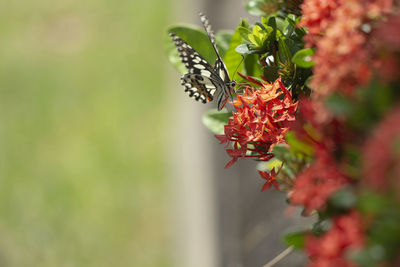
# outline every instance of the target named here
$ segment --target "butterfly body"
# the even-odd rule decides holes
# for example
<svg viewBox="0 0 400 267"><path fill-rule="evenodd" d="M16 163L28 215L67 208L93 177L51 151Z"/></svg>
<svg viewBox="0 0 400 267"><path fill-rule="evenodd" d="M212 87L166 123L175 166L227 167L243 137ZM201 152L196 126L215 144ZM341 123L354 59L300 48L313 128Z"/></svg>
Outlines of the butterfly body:
<svg viewBox="0 0 400 267"><path fill-rule="evenodd" d="M216 45L215 38L207 19L204 15L200 14L201 20L217 55L217 59L213 67L194 49L177 35L173 33L170 34L176 46L181 60L189 72L181 78L181 84L185 87L185 91L196 100L205 103L213 101L217 95L217 106L219 111L224 107L232 93L234 93L235 81L231 81L226 67L220 55Z"/></svg>

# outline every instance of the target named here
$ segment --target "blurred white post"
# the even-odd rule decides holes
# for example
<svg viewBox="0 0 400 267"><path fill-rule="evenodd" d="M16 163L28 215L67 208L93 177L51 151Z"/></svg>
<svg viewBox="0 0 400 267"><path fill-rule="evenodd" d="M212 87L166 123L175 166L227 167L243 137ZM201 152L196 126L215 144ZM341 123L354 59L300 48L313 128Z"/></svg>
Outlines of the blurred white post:
<svg viewBox="0 0 400 267"><path fill-rule="evenodd" d="M188 97L180 83L180 75L170 67L168 74L168 102L171 108L168 117L167 126L170 130L169 134L171 142L168 146L167 156L168 154L171 170L171 178L172 208L171 212L173 228L174 252L176 261L174 266L181 267L218 267L218 245L217 245L215 196L212 172L213 168L210 156L213 135L202 125L201 120L202 115L208 107ZM198 13L202 11L201 1L190 0L186 1L179 0L175 2L175 8L172 8L171 21L175 23L182 22L201 25Z"/></svg>

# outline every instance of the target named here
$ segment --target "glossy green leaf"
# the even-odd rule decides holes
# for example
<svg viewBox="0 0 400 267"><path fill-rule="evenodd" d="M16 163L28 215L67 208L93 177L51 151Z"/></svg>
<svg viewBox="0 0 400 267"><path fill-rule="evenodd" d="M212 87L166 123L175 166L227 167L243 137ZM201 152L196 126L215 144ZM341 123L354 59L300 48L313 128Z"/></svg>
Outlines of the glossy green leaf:
<svg viewBox="0 0 400 267"><path fill-rule="evenodd" d="M252 52L249 49L247 44L241 44L239 45L235 48L235 50L236 52L242 54L249 54Z"/></svg>
<svg viewBox="0 0 400 267"><path fill-rule="evenodd" d="M249 42L251 42L250 38L249 40L249 35L253 34L252 33L251 30L246 27L242 26L239 26L237 29L237 30L240 34L243 39Z"/></svg>
<svg viewBox="0 0 400 267"><path fill-rule="evenodd" d="M245 74L251 76L256 77L260 77L261 74L263 74L263 71L259 63L258 62L258 55L254 54L250 54L252 55L247 55L244 61Z"/></svg>
<svg viewBox="0 0 400 267"><path fill-rule="evenodd" d="M285 243L290 246L292 246L297 249L301 249L304 248L305 241L304 234L305 236L304 232L294 232L296 233L291 233L286 235L284 238Z"/></svg>
<svg viewBox="0 0 400 267"><path fill-rule="evenodd" d="M291 56L292 55L289 48L288 47L285 41L286 37L285 39L283 36L280 38L278 38L278 42L279 52L282 64L283 63L290 62ZM291 66L291 63L290 64Z"/></svg>
<svg viewBox="0 0 400 267"><path fill-rule="evenodd" d="M221 57L224 58L226 53L230 46L230 45L233 35L234 32L229 30L221 30L223 31L218 31L215 36L216 41Z"/></svg>
<svg viewBox="0 0 400 267"><path fill-rule="evenodd" d="M314 62L312 60L312 56L314 55L314 51L312 49L308 48L300 50L292 57L292 62L298 66L304 68L309 68L313 66L314 66Z"/></svg>
<svg viewBox="0 0 400 267"><path fill-rule="evenodd" d="M212 132L219 135L224 134L224 126L228 124L229 117L233 115L231 112L227 112L219 111L215 109L212 109L207 112L203 115L202 120L203 124Z"/></svg>
<svg viewBox="0 0 400 267"><path fill-rule="evenodd" d="M243 39L240 33L238 28L237 28L232 37L229 48L226 53L224 57L224 61L229 73L231 79L233 79L235 70L237 69L237 71L241 72L243 68L242 59L242 55L236 51L236 49L243 41ZM244 21L243 20L239 26L244 25L246 22Z"/></svg>

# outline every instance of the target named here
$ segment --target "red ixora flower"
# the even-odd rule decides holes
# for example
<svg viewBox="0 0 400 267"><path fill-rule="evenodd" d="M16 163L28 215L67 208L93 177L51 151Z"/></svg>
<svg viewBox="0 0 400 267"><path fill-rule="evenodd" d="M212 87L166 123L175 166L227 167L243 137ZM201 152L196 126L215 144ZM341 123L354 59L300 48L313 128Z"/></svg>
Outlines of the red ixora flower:
<svg viewBox="0 0 400 267"><path fill-rule="evenodd" d="M267 180L266 181L263 186L261 190L261 192L262 192L271 188L272 184L276 189L277 190L279 190L279 188L276 178L277 175L281 169L283 165L283 163L277 172L276 173L274 167L271 171L271 173L269 173L265 171L259 171L259 173L263 179Z"/></svg>
<svg viewBox="0 0 400 267"><path fill-rule="evenodd" d="M319 147L316 152L316 159L310 166L296 177L293 187L289 193L289 200L292 205L304 205L306 214L315 210L319 210L325 207L326 202L331 195L349 182L348 178L341 173L335 163L330 154L326 150L325 148Z"/></svg>
<svg viewBox="0 0 400 267"><path fill-rule="evenodd" d="M295 120L295 115L297 107L297 103L293 103L291 94L282 83L280 79L276 80L273 84L258 81L254 78L240 74L245 79L251 83L257 85L257 87L253 87L246 85L242 94L238 94L232 103L235 109L227 125L224 126L224 135L216 135L222 144L228 145L232 143L232 148L226 148L228 155L233 159L224 167L226 168L230 166L240 158L248 157L257 159L261 161L267 161L274 156L271 152L273 145L286 142L284 138L289 129L289 124Z"/></svg>
<svg viewBox="0 0 400 267"><path fill-rule="evenodd" d="M350 250L356 250L362 248L365 242L365 237L362 224L362 219L359 213L355 211L353 211L348 214L334 218L332 228L319 238L311 234L306 237L305 241L306 251L309 255L310 259L309 267L356 267L357 265L346 258L346 256Z"/></svg>
<svg viewBox="0 0 400 267"><path fill-rule="evenodd" d="M400 157L397 148L396 144L398 144L400 140L400 105L399 105L387 115L374 130L371 137L367 141L364 146L363 153L364 158L363 171L364 176L363 180L366 185L377 190L384 190L389 188L400 190L400 165L399 161Z"/></svg>

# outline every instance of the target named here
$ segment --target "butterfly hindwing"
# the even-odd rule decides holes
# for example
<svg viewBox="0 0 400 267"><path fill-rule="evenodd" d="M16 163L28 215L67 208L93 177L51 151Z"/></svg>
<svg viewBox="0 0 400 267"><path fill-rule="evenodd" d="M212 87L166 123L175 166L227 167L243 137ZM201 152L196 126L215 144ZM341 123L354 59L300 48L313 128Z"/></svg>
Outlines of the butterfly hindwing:
<svg viewBox="0 0 400 267"><path fill-rule="evenodd" d="M219 80L214 80L206 76L204 76L197 74L193 74L189 73L184 75L181 79L181 83L185 88L185 92L187 92L190 97L194 97L198 101L205 103L214 99L214 95L219 94L223 85Z"/></svg>

